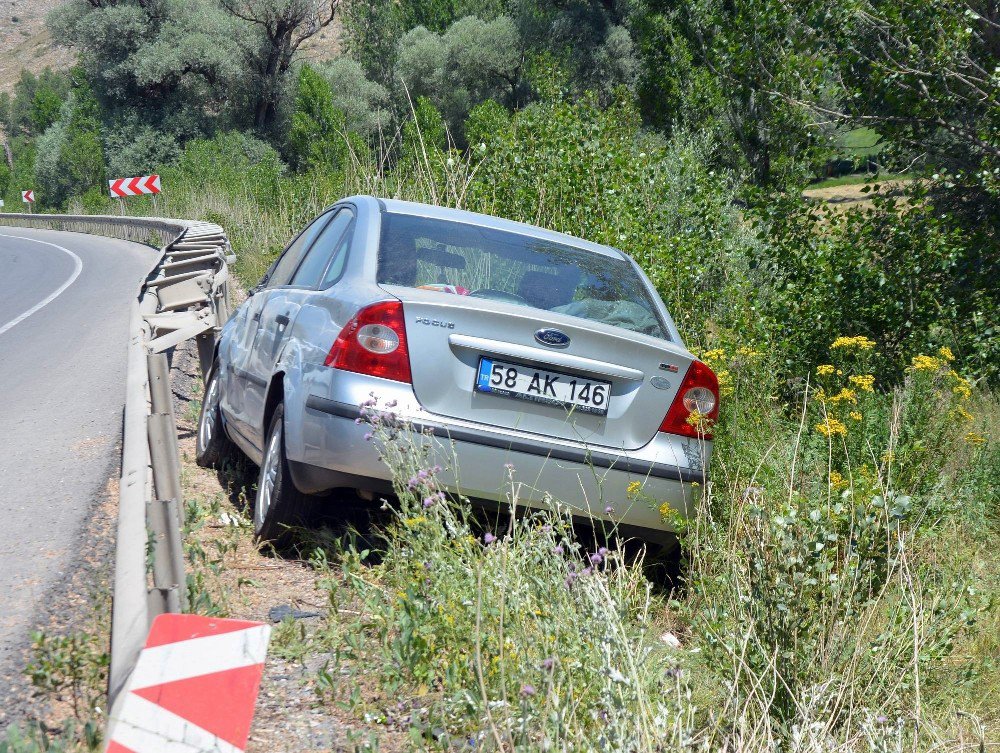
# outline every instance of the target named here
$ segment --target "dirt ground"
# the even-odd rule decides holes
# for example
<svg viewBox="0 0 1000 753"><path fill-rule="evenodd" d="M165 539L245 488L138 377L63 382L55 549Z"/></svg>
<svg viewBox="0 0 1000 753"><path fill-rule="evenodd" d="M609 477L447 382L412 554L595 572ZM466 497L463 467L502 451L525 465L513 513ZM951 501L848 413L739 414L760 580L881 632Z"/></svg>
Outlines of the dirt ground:
<svg viewBox="0 0 1000 753"><path fill-rule="evenodd" d="M52 9L63 4L67 0L0 0L0 91L11 91L18 80L22 69L29 69L36 74L47 67L59 70L67 69L74 64L76 56L70 49L59 47L45 26L45 18Z"/></svg>

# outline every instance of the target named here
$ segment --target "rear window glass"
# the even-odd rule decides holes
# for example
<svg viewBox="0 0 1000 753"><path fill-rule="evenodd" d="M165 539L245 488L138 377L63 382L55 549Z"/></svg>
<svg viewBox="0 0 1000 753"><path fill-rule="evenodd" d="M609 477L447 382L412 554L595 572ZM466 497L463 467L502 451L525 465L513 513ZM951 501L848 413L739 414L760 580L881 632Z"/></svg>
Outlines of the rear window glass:
<svg viewBox="0 0 1000 753"><path fill-rule="evenodd" d="M513 232L492 229L464 223L387 212L383 216L377 282L435 291L439 293L502 301L583 318L666 339L670 339L644 284L628 260L617 259L586 250Z"/></svg>

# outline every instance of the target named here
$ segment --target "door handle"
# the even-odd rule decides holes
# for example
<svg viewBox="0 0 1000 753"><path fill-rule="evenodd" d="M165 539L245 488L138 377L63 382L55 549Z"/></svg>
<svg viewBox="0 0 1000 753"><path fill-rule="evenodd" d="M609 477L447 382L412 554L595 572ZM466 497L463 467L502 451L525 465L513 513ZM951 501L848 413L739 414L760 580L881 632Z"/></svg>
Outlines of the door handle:
<svg viewBox="0 0 1000 753"><path fill-rule="evenodd" d="M289 316L282 314L276 316L275 319L276 323L281 326L287 326L289 323Z"/></svg>
<svg viewBox="0 0 1000 753"><path fill-rule="evenodd" d="M252 316L252 321L257 322L259 322L261 317L261 313L262 312L258 311Z"/></svg>

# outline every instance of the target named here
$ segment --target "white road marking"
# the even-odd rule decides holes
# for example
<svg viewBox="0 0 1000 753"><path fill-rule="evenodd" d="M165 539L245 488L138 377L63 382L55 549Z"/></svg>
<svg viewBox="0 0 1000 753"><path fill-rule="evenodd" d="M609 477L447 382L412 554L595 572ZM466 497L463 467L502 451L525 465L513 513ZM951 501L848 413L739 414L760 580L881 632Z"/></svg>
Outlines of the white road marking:
<svg viewBox="0 0 1000 753"><path fill-rule="evenodd" d="M66 253L74 259L74 270L70 277L57 289L43 300L6 324L0 326L0 336L54 300L74 282L82 271L83 265L82 260L72 251L56 244L29 237L0 233L0 237L16 238L46 245L53 247Z"/></svg>

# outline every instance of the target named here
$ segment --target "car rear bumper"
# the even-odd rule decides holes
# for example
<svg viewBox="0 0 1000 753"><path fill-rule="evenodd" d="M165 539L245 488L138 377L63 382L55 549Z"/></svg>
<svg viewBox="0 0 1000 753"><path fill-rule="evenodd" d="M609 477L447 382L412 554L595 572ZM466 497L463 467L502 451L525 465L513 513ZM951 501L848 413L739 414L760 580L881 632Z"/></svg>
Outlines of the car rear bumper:
<svg viewBox="0 0 1000 753"><path fill-rule="evenodd" d="M697 486L705 482L705 472L663 461L678 454L668 439L662 446L625 454L572 443L491 431L463 422L440 419L427 413L408 416L406 441L418 441L433 448L434 461L444 468L439 479L450 489L477 500L504 502L513 490L507 464L514 466L513 479L518 486L519 505L542 506L553 498L574 509L575 513L647 530L666 530L660 507L665 503L684 516L692 513ZM302 420L304 445L301 458L293 458L293 476L302 490L314 492L337 487L352 487L382 493L391 490L391 475L372 442L364 437L373 429L364 422L358 424L358 405L316 395L308 395ZM625 489L635 481L642 485L641 499L630 498ZM702 447L698 458L706 456L710 448Z"/></svg>

